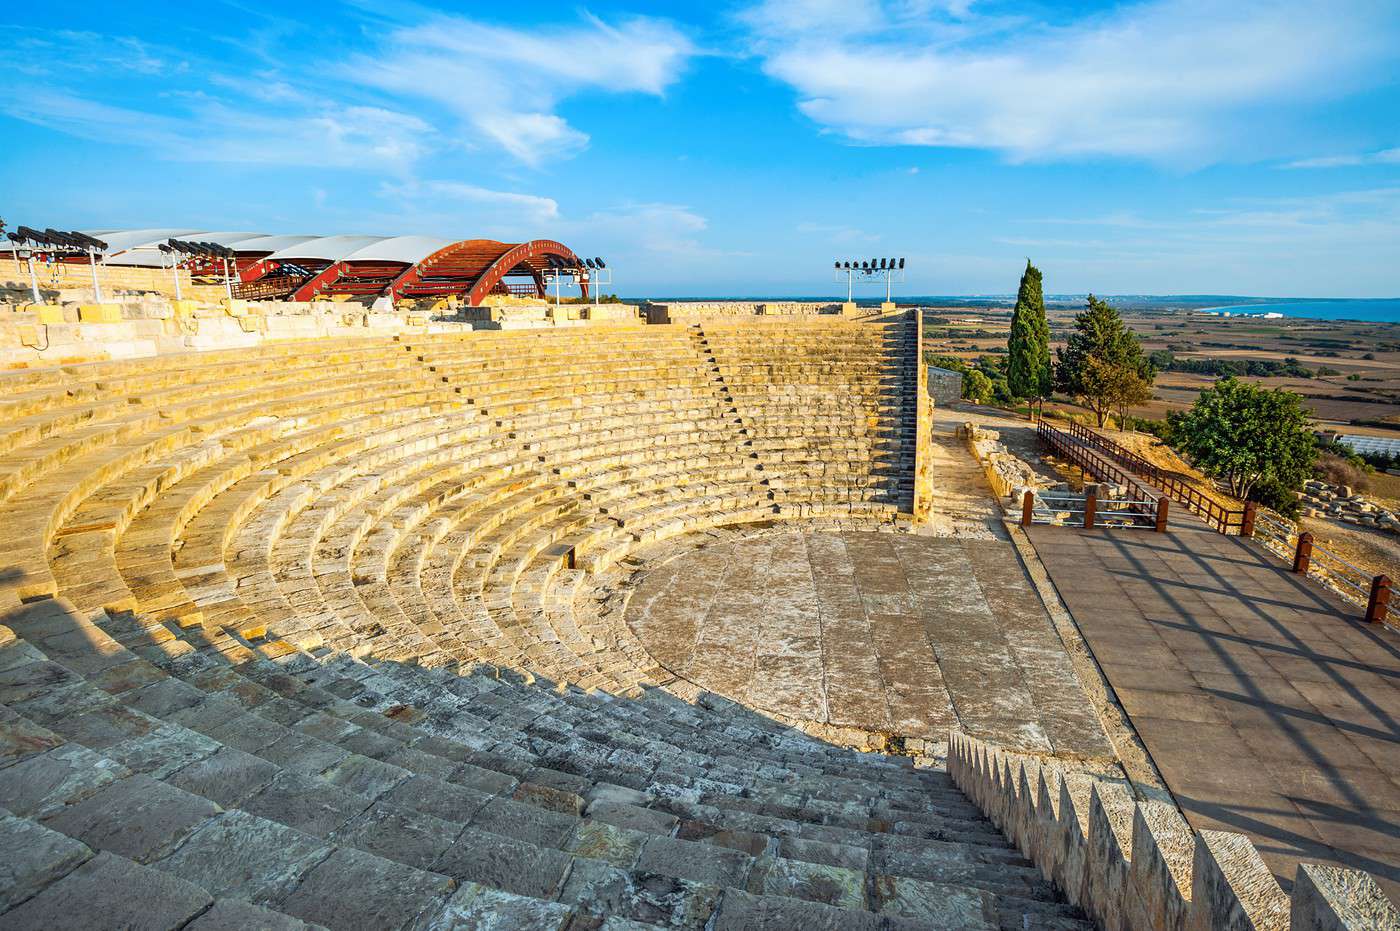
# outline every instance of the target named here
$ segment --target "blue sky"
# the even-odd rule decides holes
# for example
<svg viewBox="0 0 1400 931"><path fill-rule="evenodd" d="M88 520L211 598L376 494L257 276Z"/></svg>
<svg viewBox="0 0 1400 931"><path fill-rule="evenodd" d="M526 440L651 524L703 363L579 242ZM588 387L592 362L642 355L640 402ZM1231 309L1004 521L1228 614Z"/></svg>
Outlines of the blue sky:
<svg viewBox="0 0 1400 931"><path fill-rule="evenodd" d="M1151 0L1135 3L978 2L974 0L807 0L702 4L298 3L205 0L197 4L66 4L61 18L40 5L11 4L0 16L0 65L9 86L0 101L0 212L12 224L80 228L178 226L294 232L422 233L449 237L556 238L586 254L608 256L621 294L834 294L833 258L907 255L906 295L1011 292L1027 256L1043 268L1049 292L1400 296L1400 5L1392 0Z"/></svg>

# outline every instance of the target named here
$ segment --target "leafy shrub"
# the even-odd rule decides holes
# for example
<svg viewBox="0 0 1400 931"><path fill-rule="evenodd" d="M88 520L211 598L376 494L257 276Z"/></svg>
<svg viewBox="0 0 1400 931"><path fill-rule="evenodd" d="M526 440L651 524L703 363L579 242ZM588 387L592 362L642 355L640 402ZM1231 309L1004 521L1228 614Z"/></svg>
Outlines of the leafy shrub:
<svg viewBox="0 0 1400 931"><path fill-rule="evenodd" d="M1354 457L1343 457L1331 452L1322 452L1314 463L1313 476L1332 485L1347 485L1358 491L1364 491L1370 488L1369 476L1364 462Z"/></svg>
<svg viewBox="0 0 1400 931"><path fill-rule="evenodd" d="M1290 489L1276 478L1270 477L1259 481L1251 490L1248 498L1289 518L1296 518L1300 511L1300 502L1296 492Z"/></svg>

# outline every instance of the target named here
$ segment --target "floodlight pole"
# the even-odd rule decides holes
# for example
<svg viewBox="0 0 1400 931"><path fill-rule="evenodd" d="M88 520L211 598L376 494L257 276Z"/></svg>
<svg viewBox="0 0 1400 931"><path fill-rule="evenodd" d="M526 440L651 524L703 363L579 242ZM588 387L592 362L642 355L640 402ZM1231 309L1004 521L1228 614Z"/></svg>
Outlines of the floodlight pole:
<svg viewBox="0 0 1400 931"><path fill-rule="evenodd" d="M847 267L848 285L848 292L847 303L853 303L853 270Z"/></svg>
<svg viewBox="0 0 1400 931"><path fill-rule="evenodd" d="M87 249L89 255L92 281L95 294L95 302L99 304L103 303L103 299L97 269L96 256L94 251L90 245Z"/></svg>
<svg viewBox="0 0 1400 931"><path fill-rule="evenodd" d="M26 249L24 259L29 273L33 303L38 304L43 303L40 293L37 281L37 276L35 271L32 252Z"/></svg>
<svg viewBox="0 0 1400 931"><path fill-rule="evenodd" d="M183 300L182 295L181 283L179 271L180 261L176 255L172 252L171 256L172 266L171 266L174 279L174 284L176 300Z"/></svg>
<svg viewBox="0 0 1400 931"><path fill-rule="evenodd" d="M892 303L892 269L886 271L886 282L887 286L886 293L886 304Z"/></svg>
<svg viewBox="0 0 1400 931"><path fill-rule="evenodd" d="M234 299L231 284L231 280L229 272L229 266L227 257L225 255L222 259L224 270L226 291L226 295L230 303Z"/></svg>

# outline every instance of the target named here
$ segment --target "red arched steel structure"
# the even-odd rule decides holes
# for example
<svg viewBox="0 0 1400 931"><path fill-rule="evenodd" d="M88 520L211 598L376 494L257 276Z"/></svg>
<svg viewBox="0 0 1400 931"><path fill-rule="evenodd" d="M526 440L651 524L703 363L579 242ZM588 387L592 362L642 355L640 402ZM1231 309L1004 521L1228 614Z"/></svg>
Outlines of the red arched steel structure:
<svg viewBox="0 0 1400 931"><path fill-rule="evenodd" d="M451 243L420 237L376 237L338 236L308 238L274 252L248 256L239 266L240 291L252 296L304 301L337 295L368 297L387 295L390 299L459 296L475 307L492 293L527 293L540 298L546 297L546 276L553 258L567 267L576 268L584 265L574 251L554 240L534 240L516 244L487 240L467 240ZM588 283L581 282L583 296L588 297ZM523 279L512 284L507 278Z"/></svg>
<svg viewBox="0 0 1400 931"><path fill-rule="evenodd" d="M449 294L464 294L469 305L477 307L488 294L505 292L504 279L508 276L529 277L537 297L545 297L545 272L549 267L547 256L555 256L571 267L581 265L580 260L569 248L554 240L533 240L515 245L491 240L466 240L443 247L407 269L390 286L388 292L393 298L438 296ZM588 285L581 285L584 298L588 297Z"/></svg>

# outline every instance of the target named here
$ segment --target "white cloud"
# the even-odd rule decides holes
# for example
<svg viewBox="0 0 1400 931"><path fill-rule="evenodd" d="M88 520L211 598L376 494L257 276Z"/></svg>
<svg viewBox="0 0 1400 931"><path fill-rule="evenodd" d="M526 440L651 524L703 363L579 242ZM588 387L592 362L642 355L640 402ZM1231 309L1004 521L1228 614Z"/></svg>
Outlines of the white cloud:
<svg viewBox="0 0 1400 931"><path fill-rule="evenodd" d="M708 220L688 206L661 202L628 202L574 213L562 209L555 199L529 193L497 191L469 183L445 179L385 185L379 190L380 211L357 214L359 221L382 229L412 228L447 237L480 236L513 242L533 238L554 238L591 256L602 255L614 266L633 270L661 267L698 273L708 262L738 254L714 248L704 241Z"/></svg>
<svg viewBox="0 0 1400 931"><path fill-rule="evenodd" d="M823 224L807 222L799 224L796 228L799 233L819 237L825 241L837 245L849 245L872 244L880 240L881 236L854 227L837 224Z"/></svg>
<svg viewBox="0 0 1400 931"><path fill-rule="evenodd" d="M419 10L412 26L377 20L360 52L335 51L334 63L266 54L273 67L249 69L232 60L198 60L129 36L0 26L0 69L16 76L0 104L0 112L89 139L146 146L165 158L332 167L381 168L403 173L432 151L492 146L529 165L575 154L588 145L588 135L555 111L561 103L579 94L639 93L660 96L679 76L695 51L689 39L668 22L641 16L609 23L591 15L542 27L513 28Z"/></svg>
<svg viewBox="0 0 1400 931"><path fill-rule="evenodd" d="M1215 207L1149 219L1115 215L1068 219L1044 218L1010 224L1031 227L1024 235L1007 235L993 241L1017 251L1034 249L1037 264L1055 270L1058 290L1101 289L1139 293L1219 293L1336 296L1372 296L1394 293L1393 243L1400 240L1400 185L1292 197L1230 198Z"/></svg>
<svg viewBox="0 0 1400 931"><path fill-rule="evenodd" d="M0 26L0 63L6 71L39 76L50 74L59 65L66 73L99 74L128 73L150 76L185 71L187 66L176 53L131 36L113 36L88 31L68 30L35 31L16 26Z"/></svg>
<svg viewBox="0 0 1400 931"><path fill-rule="evenodd" d="M769 0L744 15L766 72L797 90L801 111L825 128L860 144L971 147L998 150L1015 160L1108 156L1201 161L1248 143L1251 126L1279 107L1327 98L1379 78L1381 64L1394 59L1398 47L1396 7L1377 0L1245 0L1227 5L1209 0L1150 0L1058 25L980 15L957 4Z"/></svg>
<svg viewBox="0 0 1400 931"><path fill-rule="evenodd" d="M1380 164L1400 164L1400 146L1375 152L1356 154L1325 156L1298 160L1289 163L1283 167L1300 169L1346 167Z"/></svg>
<svg viewBox="0 0 1400 931"><path fill-rule="evenodd" d="M667 22L639 16L613 25L588 15L579 23L520 29L494 26L466 18L442 16L421 24L391 30L375 53L357 55L342 69L344 78L385 92L437 103L464 123L468 132L486 136L526 165L571 155L588 145L588 136L553 111L563 100L586 91L661 95L680 75L695 50L689 39Z"/></svg>
<svg viewBox="0 0 1400 931"><path fill-rule="evenodd" d="M161 114L103 103L84 97L45 88L19 88L0 103L1 113L97 142L143 146L170 160L349 168L373 167L402 172L422 156L435 135L431 126L414 116L374 107L324 106L288 116L238 109L196 93L180 99L188 105L188 113Z"/></svg>
<svg viewBox="0 0 1400 931"><path fill-rule="evenodd" d="M433 204L440 208L445 203L470 205L474 210L501 213L497 221L508 219L521 224L521 228L538 226L558 220L559 215L558 204L554 199L530 194L497 191L464 182L438 180L387 186L380 193L421 205Z"/></svg>

